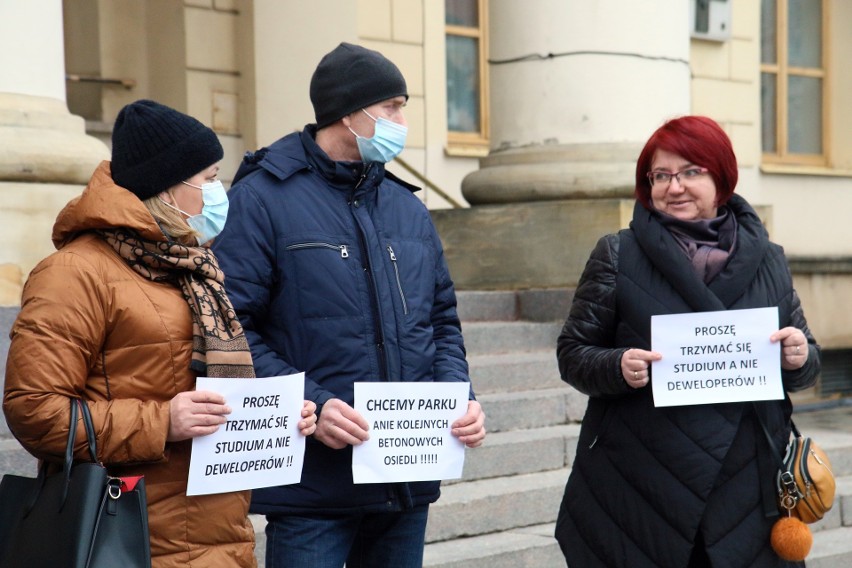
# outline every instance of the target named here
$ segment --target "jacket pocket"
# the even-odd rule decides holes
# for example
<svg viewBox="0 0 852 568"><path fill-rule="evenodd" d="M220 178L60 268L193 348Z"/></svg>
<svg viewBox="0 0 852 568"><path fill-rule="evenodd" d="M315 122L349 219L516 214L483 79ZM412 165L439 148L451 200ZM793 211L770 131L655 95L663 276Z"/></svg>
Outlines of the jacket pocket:
<svg viewBox="0 0 852 568"><path fill-rule="evenodd" d="M282 244L279 275L284 293L280 300L284 302L287 310L297 310L302 318L329 320L333 319L359 317L363 314L360 291L363 287L361 269L356 250L349 244L333 237L311 236L306 235Z"/></svg>
<svg viewBox="0 0 852 568"><path fill-rule="evenodd" d="M343 244L335 244L323 242L305 242L303 243L296 243L286 246L286 250L295 250L317 248L324 248L336 250L339 250L342 259L347 259L349 256L349 249L347 245Z"/></svg>

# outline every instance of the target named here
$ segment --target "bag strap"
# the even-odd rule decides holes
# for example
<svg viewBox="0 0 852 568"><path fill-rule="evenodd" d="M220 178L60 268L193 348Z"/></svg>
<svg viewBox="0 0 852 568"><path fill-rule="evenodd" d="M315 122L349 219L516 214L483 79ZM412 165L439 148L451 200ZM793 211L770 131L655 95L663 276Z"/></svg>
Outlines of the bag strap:
<svg viewBox="0 0 852 568"><path fill-rule="evenodd" d="M97 454L97 445L95 431L89 408L86 401L83 399L76 399L77 402L81 409L84 426L87 438L88 446L92 462L98 463Z"/></svg>
<svg viewBox="0 0 852 568"><path fill-rule="evenodd" d="M70 410L69 431L67 441L63 468L64 480L60 502L60 509L63 507L66 500L68 488L70 484L70 479L73 462L74 449L76 438L76 425L78 418L78 399L70 398Z"/></svg>
<svg viewBox="0 0 852 568"><path fill-rule="evenodd" d="M76 433L78 417L78 407L82 416L87 437L88 446L93 463L97 463L96 440L91 416L86 401L80 398L70 398L70 422L63 470L65 481L62 492L61 501L63 507L67 496L67 495L74 458L74 447L76 439Z"/></svg>
<svg viewBox="0 0 852 568"><path fill-rule="evenodd" d="M88 407L83 399L69 398L70 406L69 429L67 437L63 468L64 483L61 494L60 510L66 500L74 458L74 448L76 440L76 427L79 415L77 409L82 409L83 417L89 444L90 452L96 462L96 448L93 427ZM44 460L39 468L36 484L26 508L25 517L29 514L38 499L47 477L48 461Z"/></svg>
<svg viewBox="0 0 852 568"><path fill-rule="evenodd" d="M797 428L795 424L791 419L792 432L796 438L801 438L803 437L799 430Z"/></svg>
<svg viewBox="0 0 852 568"><path fill-rule="evenodd" d="M76 425L78 418L78 406L76 402L78 400L72 398L70 401L70 411L69 430L67 438L66 449L64 460L63 472L66 482L70 479L70 475L73 462L74 447L76 439ZM63 503L64 501L64 494L63 496Z"/></svg>
<svg viewBox="0 0 852 568"><path fill-rule="evenodd" d="M771 451L780 470L783 466L783 458L775 444L773 439L757 409L755 409L755 415L767 439ZM792 428L797 437L800 437L799 431L791 420Z"/></svg>

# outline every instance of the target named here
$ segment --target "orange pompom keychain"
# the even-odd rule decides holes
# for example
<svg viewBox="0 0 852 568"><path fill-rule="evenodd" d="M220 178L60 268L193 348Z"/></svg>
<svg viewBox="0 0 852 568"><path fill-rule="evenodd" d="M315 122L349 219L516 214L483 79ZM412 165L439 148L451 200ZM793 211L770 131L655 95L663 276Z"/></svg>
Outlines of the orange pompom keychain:
<svg viewBox="0 0 852 568"><path fill-rule="evenodd" d="M791 516L787 516L779 519L772 528L771 535L771 545L776 554L785 561L800 562L804 560L810 551L813 541L813 537L809 527L798 518Z"/></svg>

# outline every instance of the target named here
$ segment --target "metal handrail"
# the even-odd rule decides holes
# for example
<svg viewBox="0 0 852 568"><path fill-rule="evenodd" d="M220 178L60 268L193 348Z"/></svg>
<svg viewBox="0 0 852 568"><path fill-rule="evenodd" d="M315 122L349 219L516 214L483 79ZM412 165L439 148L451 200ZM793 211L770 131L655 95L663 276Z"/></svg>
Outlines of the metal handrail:
<svg viewBox="0 0 852 568"><path fill-rule="evenodd" d="M465 207L437 186L409 164L399 157L396 157L394 161L399 164L410 173L413 175L428 188L435 192L455 208L463 208Z"/></svg>

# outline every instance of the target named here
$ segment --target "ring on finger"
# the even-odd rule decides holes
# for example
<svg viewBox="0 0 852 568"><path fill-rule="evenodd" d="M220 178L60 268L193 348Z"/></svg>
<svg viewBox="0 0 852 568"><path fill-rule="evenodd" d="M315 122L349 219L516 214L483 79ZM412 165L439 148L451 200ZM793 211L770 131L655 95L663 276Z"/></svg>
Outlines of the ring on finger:
<svg viewBox="0 0 852 568"><path fill-rule="evenodd" d="M638 380L638 372L636 371L633 372L634 376L634 380Z"/></svg>
<svg viewBox="0 0 852 568"><path fill-rule="evenodd" d="M795 349L795 353L798 354L799 354L800 350L800 346L798 345L796 345Z"/></svg>

